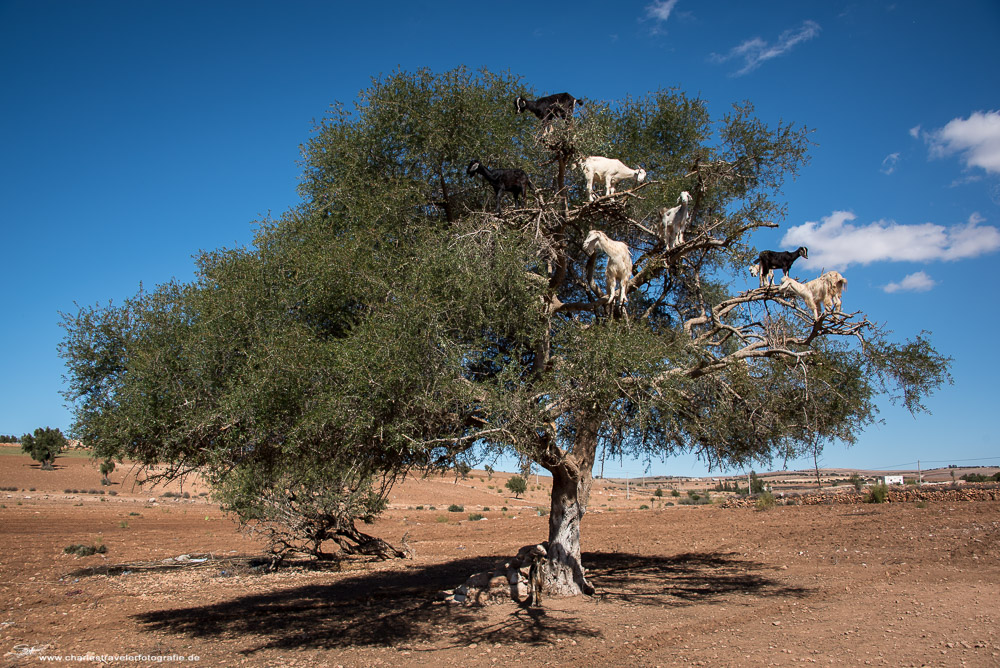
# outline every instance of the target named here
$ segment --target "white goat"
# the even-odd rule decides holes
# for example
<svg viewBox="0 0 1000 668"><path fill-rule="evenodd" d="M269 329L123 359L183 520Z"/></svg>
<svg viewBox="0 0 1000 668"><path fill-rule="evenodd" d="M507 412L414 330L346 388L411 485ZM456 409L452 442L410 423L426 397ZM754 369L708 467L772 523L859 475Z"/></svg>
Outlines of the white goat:
<svg viewBox="0 0 1000 668"><path fill-rule="evenodd" d="M598 156L592 156L580 160L577 164L586 179L589 201L594 201L593 186L595 176L605 181L605 194L609 195L615 193L614 184L624 179L635 178L638 183L642 183L646 177L646 172L641 166L637 169L631 169L619 160Z"/></svg>
<svg viewBox="0 0 1000 668"><path fill-rule="evenodd" d="M690 205L692 198L688 191L682 191L677 201L678 205L671 208L663 207L660 211L662 236L669 250L684 242L684 232L690 221Z"/></svg>
<svg viewBox="0 0 1000 668"><path fill-rule="evenodd" d="M828 310L840 311L842 304L842 293L846 290L847 281L838 271L830 271L815 279L803 284L785 275L782 279L780 289L785 292L791 292L800 297L814 314L814 318L818 319L823 311Z"/></svg>
<svg viewBox="0 0 1000 668"><path fill-rule="evenodd" d="M773 285L773 268L765 274L765 276L759 279L761 288L765 286L765 279L768 285ZM761 265L756 263L748 266L749 273L754 277L761 277Z"/></svg>
<svg viewBox="0 0 1000 668"><path fill-rule="evenodd" d="M632 275L633 267L630 249L625 243L613 240L599 230L591 230L582 246L588 255L592 255L598 247L608 256L606 271L606 286L609 301L618 303L620 305L627 303L627 288Z"/></svg>

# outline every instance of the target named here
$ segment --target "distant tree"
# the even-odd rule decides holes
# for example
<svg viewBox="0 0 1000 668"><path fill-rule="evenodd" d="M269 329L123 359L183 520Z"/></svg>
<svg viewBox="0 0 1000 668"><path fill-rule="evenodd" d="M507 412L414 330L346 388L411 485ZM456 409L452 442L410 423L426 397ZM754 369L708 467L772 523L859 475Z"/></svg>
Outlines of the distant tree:
<svg viewBox="0 0 1000 668"><path fill-rule="evenodd" d="M472 469L470 465L465 461L459 460L454 465L454 470L456 475L455 480L456 485L459 477L464 480L468 478L468 476Z"/></svg>
<svg viewBox="0 0 1000 668"><path fill-rule="evenodd" d="M110 481L109 476L116 468L115 464L111 459L107 459L100 463L100 472L102 476L102 485L110 485Z"/></svg>
<svg viewBox="0 0 1000 668"><path fill-rule="evenodd" d="M31 434L25 434L21 437L22 451L26 453L34 460L40 462L42 470L53 470L52 463L57 456L67 446L67 440L60 430L47 427L43 428L39 427Z"/></svg>
<svg viewBox="0 0 1000 668"><path fill-rule="evenodd" d="M755 472L751 471L750 476L750 494L758 494L763 493L765 489L763 481L759 478Z"/></svg>
<svg viewBox="0 0 1000 668"><path fill-rule="evenodd" d="M521 494L525 493L527 489L527 483L525 479L520 476L511 476L506 483L505 487L515 494L515 498L519 498Z"/></svg>
<svg viewBox="0 0 1000 668"><path fill-rule="evenodd" d="M483 469L487 472L488 480L491 480L494 473L494 468L490 465L485 465Z"/></svg>
<svg viewBox="0 0 1000 668"><path fill-rule="evenodd" d="M20 443L20 438L16 436L12 435L0 435L0 443Z"/></svg>
<svg viewBox="0 0 1000 668"><path fill-rule="evenodd" d="M848 479L848 480L854 487L856 491L861 491L863 485L863 481L860 475L856 472L852 472Z"/></svg>

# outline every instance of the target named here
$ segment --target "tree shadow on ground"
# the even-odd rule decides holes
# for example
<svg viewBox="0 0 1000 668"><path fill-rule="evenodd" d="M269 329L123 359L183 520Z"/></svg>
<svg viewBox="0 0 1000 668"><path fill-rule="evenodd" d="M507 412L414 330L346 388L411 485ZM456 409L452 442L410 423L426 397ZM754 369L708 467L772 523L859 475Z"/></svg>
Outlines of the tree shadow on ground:
<svg viewBox="0 0 1000 668"><path fill-rule="evenodd" d="M766 574L772 568L761 563L746 559L737 553L689 553L671 556L638 555L623 553L596 553L583 555L583 561L588 567L588 577L598 589L601 600L665 606L691 605L741 595L757 597L781 597L804 598L812 592L808 589L784 584Z"/></svg>
<svg viewBox="0 0 1000 668"><path fill-rule="evenodd" d="M244 655L270 649L328 649L367 646L396 646L432 639L439 646L465 646L471 643L548 644L559 638L594 637L602 634L574 615L572 606L533 608L506 606L509 613L498 618L481 610L440 601L436 592L461 584L471 573L493 569L495 558L468 558L423 566L408 565L402 569L348 574L332 583L302 586L243 596L210 605L153 611L134 616L146 630L213 639L239 638L252 641ZM759 573L765 566L731 555L694 553L670 557L645 556L629 554L589 554L584 557L592 581L601 593L598 601L622 601L641 604L680 605L721 601L732 595L804 597L808 591L784 585Z"/></svg>

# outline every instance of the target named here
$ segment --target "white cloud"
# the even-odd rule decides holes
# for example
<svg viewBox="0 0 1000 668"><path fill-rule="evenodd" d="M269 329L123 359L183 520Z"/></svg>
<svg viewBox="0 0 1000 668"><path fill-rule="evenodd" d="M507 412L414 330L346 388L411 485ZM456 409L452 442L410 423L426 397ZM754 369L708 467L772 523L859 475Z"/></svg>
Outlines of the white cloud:
<svg viewBox="0 0 1000 668"><path fill-rule="evenodd" d="M648 16L660 22L667 21L671 13L679 0L654 0L654 2L646 7L646 11Z"/></svg>
<svg viewBox="0 0 1000 668"><path fill-rule="evenodd" d="M890 175L894 172L900 157L899 151L886 156L884 159L880 170L883 174Z"/></svg>
<svg viewBox="0 0 1000 668"><path fill-rule="evenodd" d="M959 154L967 167L978 167L990 173L1000 173L1000 111L973 112L967 119L957 118L952 120L940 129L920 134L929 145L931 158L939 158ZM919 125L916 129L919 134Z"/></svg>
<svg viewBox="0 0 1000 668"><path fill-rule="evenodd" d="M937 284L924 270L908 275L899 282L891 282L883 287L883 290L888 293L892 293L900 291L925 292L933 288Z"/></svg>
<svg viewBox="0 0 1000 668"><path fill-rule="evenodd" d="M779 36L776 43L772 45L758 37L746 41L730 50L728 54L722 55L713 53L710 57L711 62L722 63L732 60L742 61L745 65L731 76L741 76L755 70L763 63L786 53L799 44L815 37L820 33L820 24L807 19L799 28L787 30Z"/></svg>
<svg viewBox="0 0 1000 668"><path fill-rule="evenodd" d="M951 261L974 257L1000 249L1000 230L992 226L980 226L986 220L977 213L972 214L966 223L947 227L932 223L906 225L891 221L876 221L866 225L854 225L855 214L845 211L836 211L819 222L809 222L789 229L780 242L785 249L806 246L809 250L809 258L802 261L807 268L843 269L852 264L866 265L877 261L897 261L926 262L940 260Z"/></svg>
<svg viewBox="0 0 1000 668"><path fill-rule="evenodd" d="M918 124L909 130L910 136L916 139L920 139L921 130L921 126Z"/></svg>

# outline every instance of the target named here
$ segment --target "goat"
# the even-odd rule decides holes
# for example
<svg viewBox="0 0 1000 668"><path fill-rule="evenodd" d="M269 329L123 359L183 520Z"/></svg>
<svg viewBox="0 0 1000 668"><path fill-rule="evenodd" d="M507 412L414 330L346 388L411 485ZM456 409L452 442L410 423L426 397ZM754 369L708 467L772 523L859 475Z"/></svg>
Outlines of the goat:
<svg viewBox="0 0 1000 668"><path fill-rule="evenodd" d="M577 164L586 179L589 201L594 201L593 184L595 177L603 179L605 183L605 194L609 195L615 193L614 184L624 179L633 178L640 184L646 179L646 172L641 166L637 169L631 169L619 160L598 156L591 156L580 160Z"/></svg>
<svg viewBox="0 0 1000 668"><path fill-rule="evenodd" d="M531 563L529 568L528 583L528 594L527 603L529 607L542 607L542 593L544 585L545 576L544 569L547 563L547 552L541 545L537 545L530 551Z"/></svg>
<svg viewBox="0 0 1000 668"><path fill-rule="evenodd" d="M840 311L842 304L842 293L846 290L847 281L838 271L830 271L815 279L803 284L786 275L782 277L780 290L793 293L802 299L813 313L817 320L823 311L828 310Z"/></svg>
<svg viewBox="0 0 1000 668"><path fill-rule="evenodd" d="M773 273L774 269L781 268L787 277L791 266L798 257L802 257L808 259L808 249L805 247L799 247L796 251L792 252L786 251L774 251L766 250L761 252L756 262L759 268L758 272L760 283L760 287L765 287L765 279L768 284L773 284Z"/></svg>
<svg viewBox="0 0 1000 668"><path fill-rule="evenodd" d="M662 236L669 250L684 242L684 232L690 221L690 205L692 198L688 191L682 191L677 200L679 204L671 208L663 207L659 212L661 222Z"/></svg>
<svg viewBox="0 0 1000 668"><path fill-rule="evenodd" d="M633 266L630 249L625 243L613 240L599 230L591 230L584 241L583 247L587 255L593 255L598 246L608 257L605 275L609 302L617 302L619 306L627 304L627 287L632 275Z"/></svg>
<svg viewBox="0 0 1000 668"><path fill-rule="evenodd" d="M527 174L522 169L490 169L477 160L472 160L467 169L467 175L473 177L478 173L493 186L497 202L496 207L496 214L500 215L501 205L501 193L510 192L514 198L515 206L519 205L522 194L526 198L527 188L534 189Z"/></svg>
<svg viewBox="0 0 1000 668"><path fill-rule="evenodd" d="M544 122L548 123L557 118L565 119L571 117L577 104L583 105L583 102L564 92L539 98L535 100L528 100L520 96L516 98L515 105L517 114L527 110Z"/></svg>
<svg viewBox="0 0 1000 668"><path fill-rule="evenodd" d="M757 277L761 275L761 269L760 264L753 264L748 267L749 272L753 277ZM769 284L773 283L773 269L766 274L767 281ZM763 277L760 279L761 287L763 287L764 283Z"/></svg>

